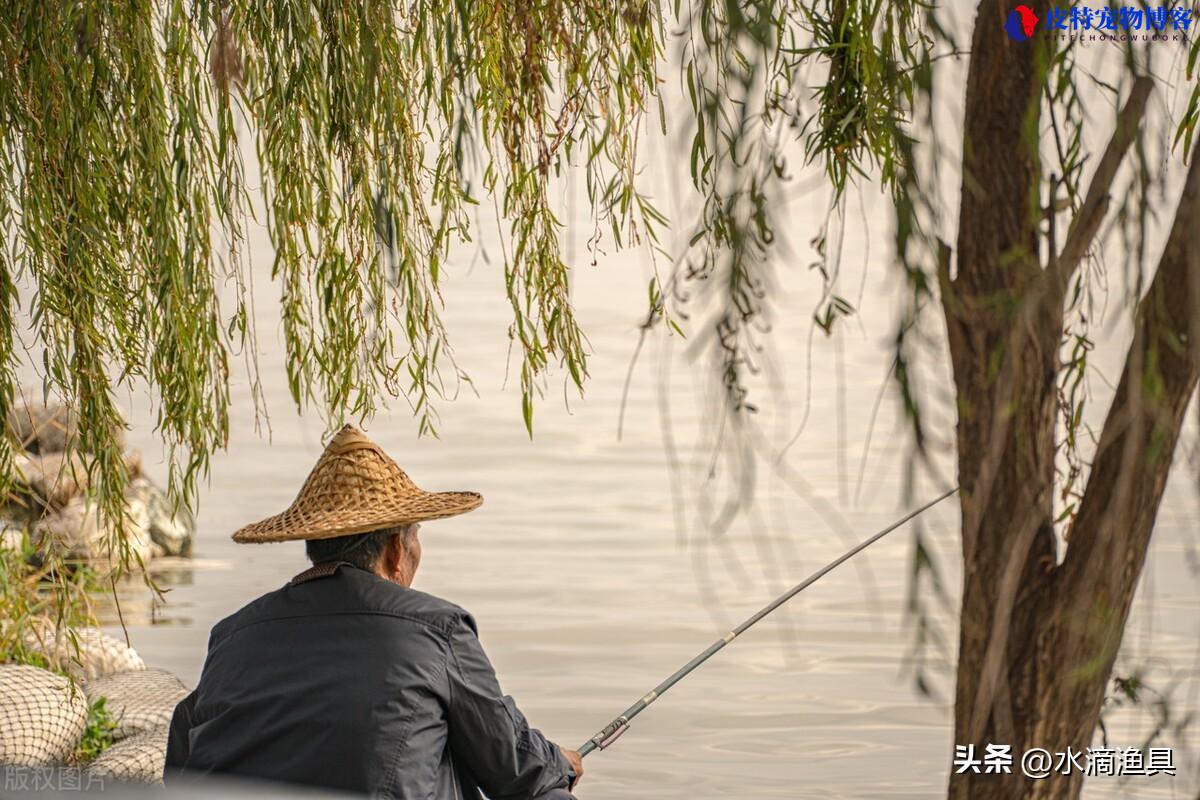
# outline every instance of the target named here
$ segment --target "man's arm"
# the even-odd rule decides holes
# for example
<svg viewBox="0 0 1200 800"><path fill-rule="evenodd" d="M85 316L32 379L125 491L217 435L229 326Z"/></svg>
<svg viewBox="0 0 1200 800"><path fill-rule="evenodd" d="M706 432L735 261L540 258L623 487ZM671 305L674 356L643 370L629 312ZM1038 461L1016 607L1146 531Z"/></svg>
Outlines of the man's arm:
<svg viewBox="0 0 1200 800"><path fill-rule="evenodd" d="M569 788L579 776L567 756L537 730L531 727L510 697L502 693L493 669L478 639L472 618L464 616L451 637L447 663L449 687L448 727L450 744L455 761L467 766L491 800L527 800L557 788Z"/></svg>

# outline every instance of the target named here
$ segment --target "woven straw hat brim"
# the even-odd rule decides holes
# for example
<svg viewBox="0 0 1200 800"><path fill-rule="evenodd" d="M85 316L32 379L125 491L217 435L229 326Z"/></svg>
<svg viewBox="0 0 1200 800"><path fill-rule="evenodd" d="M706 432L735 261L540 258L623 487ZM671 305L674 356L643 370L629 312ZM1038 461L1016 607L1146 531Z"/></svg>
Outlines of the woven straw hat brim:
<svg viewBox="0 0 1200 800"><path fill-rule="evenodd" d="M411 507L402 511L398 509L391 513L362 509L362 514L349 516L344 513L310 514L302 528L298 526L290 509L241 529L233 535L234 541L241 543L263 543L284 541L325 539L358 534L390 527L456 516L470 511L480 506L483 499L477 492L422 492L420 497L414 497Z"/></svg>
<svg viewBox="0 0 1200 800"><path fill-rule="evenodd" d="M428 492L416 486L386 453L360 431L348 425L335 435L309 475L293 503L283 512L238 530L232 537L238 543L260 543L299 540L325 539L362 533L396 526L455 516L476 509L482 502L482 497L476 492Z"/></svg>

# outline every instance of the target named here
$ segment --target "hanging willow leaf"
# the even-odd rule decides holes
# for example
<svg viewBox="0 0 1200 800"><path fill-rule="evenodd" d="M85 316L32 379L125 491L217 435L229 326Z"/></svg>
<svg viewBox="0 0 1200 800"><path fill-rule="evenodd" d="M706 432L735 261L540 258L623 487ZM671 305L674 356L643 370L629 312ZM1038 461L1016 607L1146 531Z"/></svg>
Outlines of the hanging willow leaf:
<svg viewBox="0 0 1200 800"><path fill-rule="evenodd" d="M445 368L461 380L441 319L441 285L452 246L470 238L469 207L482 187L496 198L509 237L504 276L520 358L523 414L531 433L534 396L551 366L564 365L566 378L581 388L587 374L585 344L572 307L549 185L571 152L585 153L589 187L609 184L623 201L598 203L600 219L618 233L663 223L633 187L636 124L654 93L663 27L656 8L644 2L467 3L454 1L140 0L125 4L85 0L69 3L8 3L0 12L0 177L0 412L7 412L16 393L14 323L20 313L29 315L46 389L78 411L80 436L71 446L86 453L106 518L121 523L127 476L117 434L123 424L114 398L125 389L148 384L157 404L157 429L169 450L170 491L190 506L213 453L229 440L230 353L249 352L251 386L258 386L245 244L248 219L262 213L274 252L271 271L286 353L287 384L296 406L318 408L331 426L371 415L389 396L406 396L422 433L434 433ZM12 481L13 452L0 442L0 480ZM119 524L111 552L128 554Z"/></svg>

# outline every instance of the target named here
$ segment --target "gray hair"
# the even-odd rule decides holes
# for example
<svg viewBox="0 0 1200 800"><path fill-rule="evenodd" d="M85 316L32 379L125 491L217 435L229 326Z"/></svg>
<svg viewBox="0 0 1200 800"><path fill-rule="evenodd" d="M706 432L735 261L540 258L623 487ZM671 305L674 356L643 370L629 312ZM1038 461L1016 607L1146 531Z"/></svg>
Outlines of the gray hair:
<svg viewBox="0 0 1200 800"><path fill-rule="evenodd" d="M411 542L415 526L406 524L354 535L324 539L306 540L306 555L315 564L333 561L343 561L368 571L374 571L388 542L393 535L401 535L403 544L407 547Z"/></svg>

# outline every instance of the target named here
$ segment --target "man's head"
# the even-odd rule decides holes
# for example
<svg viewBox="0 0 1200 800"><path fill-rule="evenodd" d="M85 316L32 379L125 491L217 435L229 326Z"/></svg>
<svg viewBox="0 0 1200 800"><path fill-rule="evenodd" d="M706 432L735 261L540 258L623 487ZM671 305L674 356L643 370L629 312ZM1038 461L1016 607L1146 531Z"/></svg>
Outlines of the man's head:
<svg viewBox="0 0 1200 800"><path fill-rule="evenodd" d="M411 585L420 562L421 547L418 535L420 525L415 523L351 536L306 540L306 554L314 564L332 561L344 561L406 587Z"/></svg>

